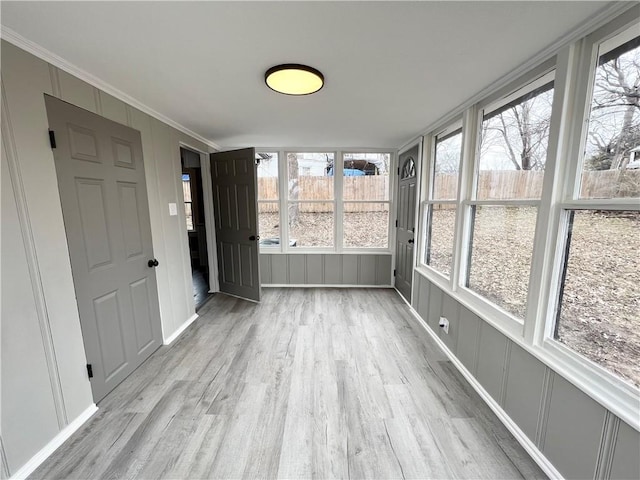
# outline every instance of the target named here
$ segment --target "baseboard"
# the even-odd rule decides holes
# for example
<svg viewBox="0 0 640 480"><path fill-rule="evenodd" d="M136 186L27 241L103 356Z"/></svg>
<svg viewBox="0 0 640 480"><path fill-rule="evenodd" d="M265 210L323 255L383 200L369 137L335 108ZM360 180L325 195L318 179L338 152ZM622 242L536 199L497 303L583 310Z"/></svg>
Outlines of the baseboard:
<svg viewBox="0 0 640 480"><path fill-rule="evenodd" d="M184 323L172 334L163 341L163 345L169 345L179 337L198 317L198 314L196 313L191 317Z"/></svg>
<svg viewBox="0 0 640 480"><path fill-rule="evenodd" d="M464 365L431 328L412 306L400 295L408 306L412 314L460 372L515 438L550 479L564 479L560 473L538 448L526 435L514 421L491 396Z"/></svg>
<svg viewBox="0 0 640 480"><path fill-rule="evenodd" d="M260 287L269 288L382 288L387 289L394 287L391 285L360 285L338 284L264 284Z"/></svg>
<svg viewBox="0 0 640 480"><path fill-rule="evenodd" d="M91 405L63 429L46 445L38 452L9 479L11 480L26 479L32 473L58 448L74 433L92 416L98 411L98 407L94 404Z"/></svg>

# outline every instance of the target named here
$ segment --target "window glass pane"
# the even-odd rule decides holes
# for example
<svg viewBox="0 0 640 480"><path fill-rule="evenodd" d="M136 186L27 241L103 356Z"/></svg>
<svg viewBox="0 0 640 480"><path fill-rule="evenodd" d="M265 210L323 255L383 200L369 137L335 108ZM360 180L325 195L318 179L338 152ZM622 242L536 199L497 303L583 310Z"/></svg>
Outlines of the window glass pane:
<svg viewBox="0 0 640 480"><path fill-rule="evenodd" d="M186 174L182 174L183 199L184 202L190 202L192 201L191 192L191 188L190 175Z"/></svg>
<svg viewBox="0 0 640 480"><path fill-rule="evenodd" d="M344 201L353 200L372 201L376 200L381 201L389 201L389 176L391 155L387 153L347 153L343 155L344 166L343 173L344 177L343 182ZM332 168L328 174L333 175Z"/></svg>
<svg viewBox="0 0 640 480"><path fill-rule="evenodd" d="M308 203L301 203L291 202L288 207L289 229L289 245L293 247L332 247L334 244L334 205L330 202Z"/></svg>
<svg viewBox="0 0 640 480"><path fill-rule="evenodd" d="M446 136L442 139L436 138L434 166L433 199L440 200L452 200L457 198L458 178L460 164L461 152L462 132Z"/></svg>
<svg viewBox="0 0 640 480"><path fill-rule="evenodd" d="M524 319L526 312L526 303L537 211L535 207L474 206L473 230L469 271L467 286L497 305L519 318Z"/></svg>
<svg viewBox="0 0 640 480"><path fill-rule="evenodd" d="M333 184L334 153L287 153L288 171L288 196L289 200L330 200L334 199Z"/></svg>
<svg viewBox="0 0 640 480"><path fill-rule="evenodd" d="M431 217L428 223L427 244L425 255L425 263L435 269L449 277L453 254L453 245L455 224L456 208L456 204L432 204L428 206L427 214Z"/></svg>
<svg viewBox="0 0 640 480"><path fill-rule="evenodd" d="M640 212L634 211L617 212L611 211L574 211L572 215L568 250L558 318L556 325L555 338L572 349L635 385L640 387L640 255Z"/></svg>
<svg viewBox="0 0 640 480"><path fill-rule="evenodd" d="M389 218L389 203L347 203L344 203L344 247L373 248L386 248L388 244Z"/></svg>
<svg viewBox="0 0 640 480"><path fill-rule="evenodd" d="M476 198L481 199L539 199L541 195L544 170L546 160L549 128L553 95L553 86L549 84L514 101L495 112L487 113L482 123L480 153L477 176L477 189Z"/></svg>
<svg viewBox="0 0 640 480"><path fill-rule="evenodd" d="M258 195L258 200L276 200L279 198L278 189L278 153L264 152L257 152L256 155L259 159L259 163L257 167Z"/></svg>
<svg viewBox="0 0 640 480"><path fill-rule="evenodd" d="M276 246L280 245L280 230L279 225L280 221L279 216L279 204L276 202L258 202L258 218L259 224L260 246L263 247Z"/></svg>
<svg viewBox="0 0 640 480"><path fill-rule="evenodd" d="M586 142L580 194L580 198L605 198L640 197L640 103L638 99L638 88L640 84L640 39L637 35L638 24L634 28L635 38L630 38L630 31L625 32L618 37L601 45L598 65L596 70Z"/></svg>
<svg viewBox="0 0 640 480"><path fill-rule="evenodd" d="M185 213L187 229L189 231L193 231L194 229L193 213L192 208L192 203L190 202L185 202Z"/></svg>

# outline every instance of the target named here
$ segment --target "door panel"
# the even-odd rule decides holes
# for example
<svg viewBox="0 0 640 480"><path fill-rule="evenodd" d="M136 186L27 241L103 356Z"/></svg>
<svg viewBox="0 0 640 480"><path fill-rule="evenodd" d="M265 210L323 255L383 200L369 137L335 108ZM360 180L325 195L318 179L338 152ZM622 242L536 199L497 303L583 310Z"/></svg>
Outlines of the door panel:
<svg viewBox="0 0 640 480"><path fill-rule="evenodd" d="M64 219L86 355L95 376L91 379L94 401L99 401L134 370L162 343L155 271L146 264L153 256L150 223L140 133L134 130L49 96L45 96L50 128L55 132L57 147L53 149Z"/></svg>
<svg viewBox="0 0 640 480"><path fill-rule="evenodd" d="M251 148L240 150L211 154L211 171L214 196L214 210L216 217L216 238L221 291L258 302L261 294L260 286L257 213L257 174L255 164L255 150Z"/></svg>
<svg viewBox="0 0 640 480"><path fill-rule="evenodd" d="M399 156L398 195L396 241L396 265L395 286L407 301L411 302L411 297L414 255L415 217L417 194L417 180L418 144L414 147Z"/></svg>

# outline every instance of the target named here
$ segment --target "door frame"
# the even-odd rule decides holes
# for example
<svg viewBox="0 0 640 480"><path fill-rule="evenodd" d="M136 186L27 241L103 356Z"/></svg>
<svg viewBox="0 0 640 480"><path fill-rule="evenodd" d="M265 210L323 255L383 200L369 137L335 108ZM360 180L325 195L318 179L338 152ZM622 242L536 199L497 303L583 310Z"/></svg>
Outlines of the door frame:
<svg viewBox="0 0 640 480"><path fill-rule="evenodd" d="M413 302L416 297L416 267L418 266L419 258L418 252L422 248L423 240L422 230L423 226L421 221L422 215L421 204L423 179L424 149L424 136L420 137L403 146L396 154L396 167L394 173L394 189L395 197L393 222L397 221L397 216L399 199L398 194L398 189L400 161L400 156L417 145L418 149L418 160L416 166L416 201L414 223L416 230L414 237L418 240L414 245L414 253L412 261L412 274L411 297L410 305L413 306ZM392 269L396 270L396 257L397 251L395 247L395 241L398 227L394 227L393 234ZM395 276L392 276L392 284L396 290L395 285Z"/></svg>
<svg viewBox="0 0 640 480"><path fill-rule="evenodd" d="M210 152L205 152L201 149L180 140L178 148L185 148L190 150L199 154L201 169L204 210L204 216L206 232L206 238L209 273L209 293L219 292L218 263L216 248L215 219L213 204L213 193L211 179L211 173ZM178 193L182 191L180 186ZM186 247L188 251L188 243Z"/></svg>

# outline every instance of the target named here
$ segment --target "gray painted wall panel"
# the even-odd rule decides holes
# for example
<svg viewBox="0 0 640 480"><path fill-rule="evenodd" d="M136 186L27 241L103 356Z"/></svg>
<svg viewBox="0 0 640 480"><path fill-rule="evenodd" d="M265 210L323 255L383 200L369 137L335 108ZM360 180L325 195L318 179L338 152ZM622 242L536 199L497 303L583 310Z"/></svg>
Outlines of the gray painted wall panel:
<svg viewBox="0 0 640 480"><path fill-rule="evenodd" d="M359 265L360 265L357 284L362 285L376 285L376 255L359 255Z"/></svg>
<svg viewBox="0 0 640 480"><path fill-rule="evenodd" d="M104 92L100 91L99 96L101 108L101 115L104 117L122 124L126 125L128 124L127 109L126 104L120 100Z"/></svg>
<svg viewBox="0 0 640 480"><path fill-rule="evenodd" d="M428 317L429 301L429 295L430 283L420 275L416 275L416 281L417 287L416 293L417 299L417 312L425 321Z"/></svg>
<svg viewBox="0 0 640 480"><path fill-rule="evenodd" d="M530 439L535 442L538 416L543 388L543 383L546 367L518 345L512 344L508 367L504 409Z"/></svg>
<svg viewBox="0 0 640 480"><path fill-rule="evenodd" d="M438 324L440 315L441 314L443 293L442 294L442 290L432 283L429 289L429 298L428 315L427 322L432 329L437 333L439 328Z"/></svg>
<svg viewBox="0 0 640 480"><path fill-rule="evenodd" d="M289 283L296 284L304 284L306 281L306 277L305 273L306 267L305 255L301 255L290 255L288 260L289 278Z"/></svg>
<svg viewBox="0 0 640 480"><path fill-rule="evenodd" d="M495 400L500 404L504 368L505 354L508 339L487 323L482 321L480 331L480 339L478 357L477 373L476 376L480 383Z"/></svg>
<svg viewBox="0 0 640 480"><path fill-rule="evenodd" d="M61 98L65 101L97 114L96 97L97 91L94 87L62 70L57 69L57 73L59 81Z"/></svg>
<svg viewBox="0 0 640 480"><path fill-rule="evenodd" d="M261 267L267 266L267 258L270 262L270 273L261 275L263 285L360 285L364 286L387 285L391 276L391 254L381 254L362 255L354 254L279 254L261 253Z"/></svg>
<svg viewBox="0 0 640 480"><path fill-rule="evenodd" d="M615 480L640 479L640 433L635 430L624 422L620 421L617 437L613 454L613 461L610 478Z"/></svg>
<svg viewBox="0 0 640 480"><path fill-rule="evenodd" d="M271 255L272 282L274 284L289 284L288 271L288 256L282 255Z"/></svg>
<svg viewBox="0 0 640 480"><path fill-rule="evenodd" d="M457 346L459 315L459 303L449 296L450 295L443 294L442 309L442 315L448 319L450 325L448 334L440 327L438 331L440 337L451 351L455 354Z"/></svg>
<svg viewBox="0 0 640 480"><path fill-rule="evenodd" d="M259 255L260 267L260 278L261 284L268 284L272 283L271 261L272 257L271 255Z"/></svg>
<svg viewBox="0 0 640 480"><path fill-rule="evenodd" d="M392 255L376 255L376 285L391 285L391 267Z"/></svg>
<svg viewBox="0 0 640 480"><path fill-rule="evenodd" d="M3 152L2 170L1 209L2 222L1 249L2 266L1 275L1 354L1 428L9 470L14 473L58 432L58 423L40 327L17 210L4 149Z"/></svg>
<svg viewBox="0 0 640 480"><path fill-rule="evenodd" d="M476 371L477 343L480 325L480 319L465 307L460 306L459 322L458 327L457 352L457 356L469 371L475 375Z"/></svg>
<svg viewBox="0 0 640 480"><path fill-rule="evenodd" d="M343 284L348 285L358 285L358 276L359 260L357 255L343 255L342 258L343 265L342 268Z"/></svg>
<svg viewBox="0 0 640 480"><path fill-rule="evenodd" d="M322 255L324 263L324 283L332 285L342 284L342 257L344 256L330 254Z"/></svg>
<svg viewBox="0 0 640 480"><path fill-rule="evenodd" d="M322 284L324 275L323 274L323 259L324 255L305 255L306 259L306 284Z"/></svg>
<svg viewBox="0 0 640 480"><path fill-rule="evenodd" d="M564 477L568 479L580 479L593 478L596 467L605 414L605 409L563 378L555 373L551 393L548 419L546 423L546 432L542 451Z"/></svg>

